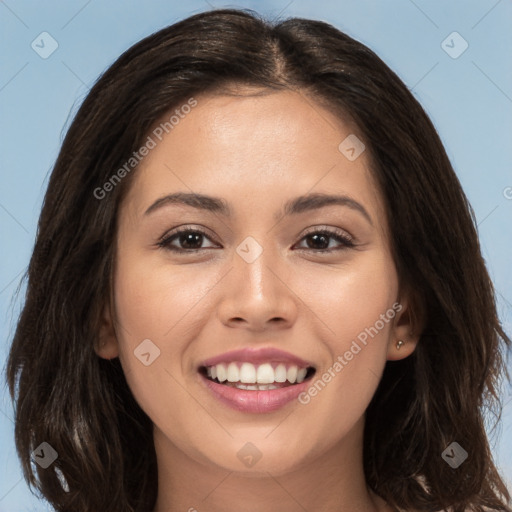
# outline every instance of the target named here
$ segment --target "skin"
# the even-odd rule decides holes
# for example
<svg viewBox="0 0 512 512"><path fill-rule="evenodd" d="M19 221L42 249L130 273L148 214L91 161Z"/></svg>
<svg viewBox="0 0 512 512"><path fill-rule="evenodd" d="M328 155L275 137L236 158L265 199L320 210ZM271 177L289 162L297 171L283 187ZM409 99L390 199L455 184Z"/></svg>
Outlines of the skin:
<svg viewBox="0 0 512 512"><path fill-rule="evenodd" d="M113 307L106 306L97 353L104 358L119 357L135 399L152 420L159 471L159 494L154 512L185 511L216 512L276 510L287 512L310 510L366 512L392 510L366 487L362 463L364 414L380 380L386 361L408 357L416 348L408 297L400 294L398 277L389 246L389 231L382 199L370 173L368 150L351 162L337 149L341 141L357 130L300 92L282 92L259 95L247 90L243 96L197 96L198 105L143 159L119 213ZM358 334L378 320L397 301L403 308L306 406L294 401L273 413L251 414L232 410L215 399L203 385L196 368L204 359L242 347L276 347L313 362L319 377L347 350ZM374 225L359 212L346 206L333 205L276 220L284 201L312 192L346 194L365 207ZM164 195L178 191L200 193L223 198L234 212L231 218L173 203L144 216L149 206ZM160 237L183 225L206 230L209 235L196 242L199 252L179 254L157 246ZM354 238L356 248L345 248L333 238L317 243L305 236L306 229L340 229ZM160 356L146 367L133 353L143 339L149 339L160 349ZM235 250L248 235L257 240L264 252L249 264ZM245 467L236 454L249 441L263 454L253 467ZM178 236L171 245L183 248ZM398 351L396 341L406 341ZM325 247L341 249L325 253Z"/></svg>

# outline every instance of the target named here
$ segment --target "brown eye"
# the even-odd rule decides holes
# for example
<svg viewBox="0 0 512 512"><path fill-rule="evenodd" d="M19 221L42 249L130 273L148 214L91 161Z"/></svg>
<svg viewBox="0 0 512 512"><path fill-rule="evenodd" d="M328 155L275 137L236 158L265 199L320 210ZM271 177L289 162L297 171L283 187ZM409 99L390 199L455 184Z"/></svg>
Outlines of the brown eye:
<svg viewBox="0 0 512 512"><path fill-rule="evenodd" d="M348 235L341 231L333 231L324 229L322 230L313 231L305 235L302 239L306 241L307 246L306 248L314 251L329 252L350 248L355 246L353 239ZM331 239L336 241L342 247L329 247Z"/></svg>
<svg viewBox="0 0 512 512"><path fill-rule="evenodd" d="M202 245L205 239L210 239L205 232L199 229L186 228L177 230L174 232L164 236L157 244L159 247L176 252L196 252L202 249ZM177 241L178 246L172 244ZM206 247L203 249L208 249L212 247Z"/></svg>

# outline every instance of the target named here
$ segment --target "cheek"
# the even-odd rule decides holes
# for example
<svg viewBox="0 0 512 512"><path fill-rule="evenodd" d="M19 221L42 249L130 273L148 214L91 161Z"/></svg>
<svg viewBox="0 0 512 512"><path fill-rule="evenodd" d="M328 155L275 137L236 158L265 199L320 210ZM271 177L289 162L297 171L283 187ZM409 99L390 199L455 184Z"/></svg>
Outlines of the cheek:
<svg viewBox="0 0 512 512"><path fill-rule="evenodd" d="M116 314L123 330L122 337L126 349L133 348L144 339L149 338L159 345L162 351L178 350L180 345L175 341L184 321L189 327L194 318L193 310L216 282L216 278L206 271L201 274L192 273L187 265L170 267L164 263L156 264L134 252L133 255L125 255L119 258L116 271L115 288Z"/></svg>
<svg viewBox="0 0 512 512"><path fill-rule="evenodd" d="M167 264L154 265L135 251L126 251L117 259L115 282L115 296L119 357L129 385L136 399L150 417L154 417L159 412L158 407L167 393L178 397L183 391L175 379L182 380L182 366L189 345L194 339L203 319L199 313L208 301L203 300L219 278L210 271L206 270L201 274L194 273L192 278L190 267L175 267L171 270Z"/></svg>
<svg viewBox="0 0 512 512"><path fill-rule="evenodd" d="M398 282L393 262L382 258L368 258L351 269L331 276L323 281L323 286L316 288L313 295L310 291L308 304L328 327L327 336L322 336L323 346L319 350L326 348L329 358L315 376L303 403L316 401L316 407L325 408L325 414L337 421L341 418L358 418L364 412L376 389L386 362L388 343L396 312L394 308L398 291Z"/></svg>
<svg viewBox="0 0 512 512"><path fill-rule="evenodd" d="M302 282L302 296L307 298L305 302L317 315L323 322L328 329L331 348L336 350L336 355L347 350L351 340L356 339L358 335L378 323L379 335L386 335L390 332L391 321L382 323L381 315L385 315L395 302L398 292L398 281L395 268L392 261L376 253L363 255L345 268L324 274L320 279L315 275L315 282Z"/></svg>
<svg viewBox="0 0 512 512"><path fill-rule="evenodd" d="M378 322L377 327L380 335L387 335L391 325L390 321L382 324L381 315L385 314L392 306L395 301L397 294L396 280L390 271L385 272L381 269L377 269L373 272L363 273L349 276L343 280L342 287L335 300L338 305L338 316L332 315L333 319L336 323L336 331L340 333L342 341L348 338L354 339L372 327Z"/></svg>
<svg viewBox="0 0 512 512"><path fill-rule="evenodd" d="M155 424L163 425L176 424L172 407L163 407L171 397L182 404L181 410L186 410L183 386L179 384L182 354L186 346L186 340L178 334L181 319L191 307L176 290L180 285L173 278L173 283L159 270L124 257L119 260L117 268L115 286L116 315L118 322L117 331L120 360L127 383L136 401L142 409Z"/></svg>

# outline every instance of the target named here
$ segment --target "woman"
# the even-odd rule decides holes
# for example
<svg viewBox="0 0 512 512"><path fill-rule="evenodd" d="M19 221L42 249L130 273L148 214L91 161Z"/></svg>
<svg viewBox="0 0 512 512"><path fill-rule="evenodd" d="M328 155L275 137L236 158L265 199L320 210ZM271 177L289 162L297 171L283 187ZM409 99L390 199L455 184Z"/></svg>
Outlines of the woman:
<svg viewBox="0 0 512 512"><path fill-rule="evenodd" d="M484 413L499 411L497 386L505 371L501 353L510 343L497 318L493 288L480 251L472 212L433 125L405 85L372 51L326 23L295 18L272 25L251 11L225 9L198 14L157 32L126 51L94 85L69 129L48 186L29 269L27 294L8 360L8 382L16 408L16 444L26 477L58 511L356 511L509 510L510 496L492 461L484 426Z"/></svg>

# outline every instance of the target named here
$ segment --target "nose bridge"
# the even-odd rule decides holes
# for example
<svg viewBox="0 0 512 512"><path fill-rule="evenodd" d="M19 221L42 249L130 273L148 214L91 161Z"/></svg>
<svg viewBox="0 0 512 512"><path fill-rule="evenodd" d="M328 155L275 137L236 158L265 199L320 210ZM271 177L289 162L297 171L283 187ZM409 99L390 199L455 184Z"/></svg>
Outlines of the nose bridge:
<svg viewBox="0 0 512 512"><path fill-rule="evenodd" d="M240 243L236 249L235 264L235 269L237 276L242 286L241 289L249 294L252 300L264 300L269 301L279 293L279 286L277 274L280 266L279 257L276 250L269 241L271 237L265 238L265 241L259 241L252 236L248 236Z"/></svg>
<svg viewBox="0 0 512 512"><path fill-rule="evenodd" d="M224 298L221 314L225 323L235 319L238 321L243 320L254 328L262 328L266 322L277 319L291 321L295 310L294 305L293 294L285 284L282 274L286 273L278 252L275 247L269 245L268 238L265 245L252 236L248 236L237 247L234 255L231 282L228 293Z"/></svg>

